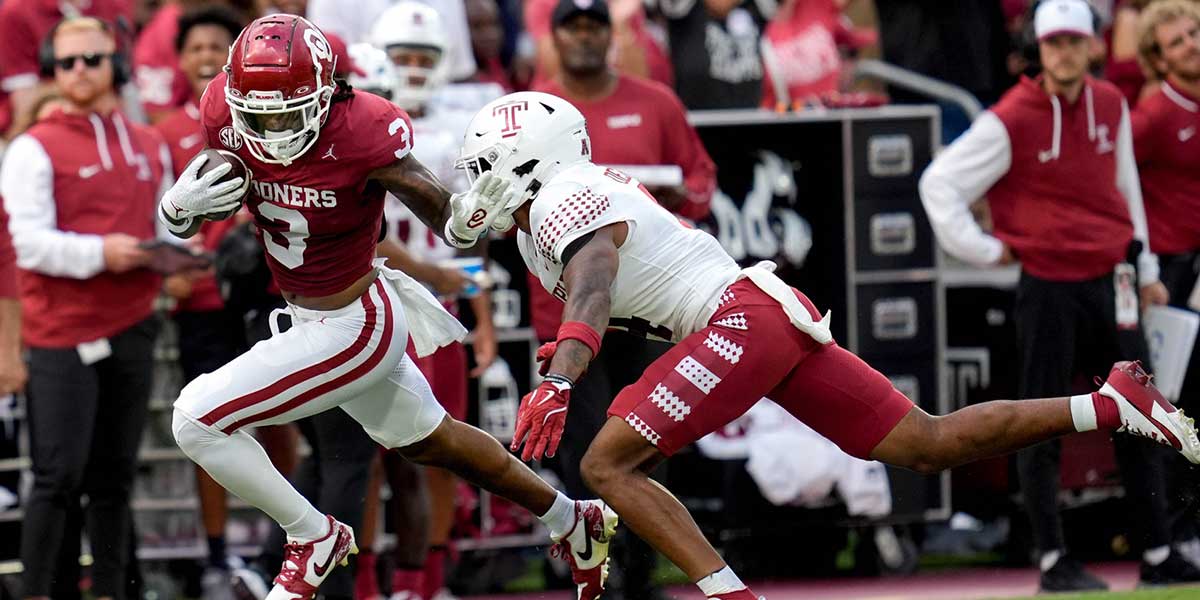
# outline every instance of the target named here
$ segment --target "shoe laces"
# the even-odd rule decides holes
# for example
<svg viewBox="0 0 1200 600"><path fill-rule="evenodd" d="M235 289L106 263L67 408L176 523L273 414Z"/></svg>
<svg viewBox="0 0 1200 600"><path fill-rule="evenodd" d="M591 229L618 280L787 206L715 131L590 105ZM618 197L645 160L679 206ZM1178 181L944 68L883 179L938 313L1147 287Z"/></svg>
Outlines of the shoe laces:
<svg viewBox="0 0 1200 600"><path fill-rule="evenodd" d="M304 544L293 542L286 544L284 548L285 557L279 575L276 579L286 582L292 582L303 576L301 566L304 562L303 555Z"/></svg>

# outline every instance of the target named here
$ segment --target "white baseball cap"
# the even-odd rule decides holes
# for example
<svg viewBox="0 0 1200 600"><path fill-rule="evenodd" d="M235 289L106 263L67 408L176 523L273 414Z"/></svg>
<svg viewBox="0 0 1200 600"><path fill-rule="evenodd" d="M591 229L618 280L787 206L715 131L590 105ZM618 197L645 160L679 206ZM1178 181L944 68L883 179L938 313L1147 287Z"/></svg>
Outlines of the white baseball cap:
<svg viewBox="0 0 1200 600"><path fill-rule="evenodd" d="M1090 7L1085 0L1044 0L1036 9L1034 20L1034 28L1037 39L1041 40L1056 35L1065 34L1089 37L1095 35L1093 14Z"/></svg>

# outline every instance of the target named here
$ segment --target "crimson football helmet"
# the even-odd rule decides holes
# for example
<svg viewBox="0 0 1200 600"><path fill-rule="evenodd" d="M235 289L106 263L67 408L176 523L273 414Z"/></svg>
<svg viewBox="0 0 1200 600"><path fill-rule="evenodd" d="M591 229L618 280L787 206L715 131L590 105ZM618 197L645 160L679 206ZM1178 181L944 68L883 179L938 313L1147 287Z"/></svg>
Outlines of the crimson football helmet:
<svg viewBox="0 0 1200 600"><path fill-rule="evenodd" d="M317 27L303 17L287 14L276 14L259 18L244 29L231 47L226 67L227 76L225 99L231 111L233 128L256 158L266 163L288 165L312 147L327 116L335 89L333 80L336 58L327 39Z"/></svg>

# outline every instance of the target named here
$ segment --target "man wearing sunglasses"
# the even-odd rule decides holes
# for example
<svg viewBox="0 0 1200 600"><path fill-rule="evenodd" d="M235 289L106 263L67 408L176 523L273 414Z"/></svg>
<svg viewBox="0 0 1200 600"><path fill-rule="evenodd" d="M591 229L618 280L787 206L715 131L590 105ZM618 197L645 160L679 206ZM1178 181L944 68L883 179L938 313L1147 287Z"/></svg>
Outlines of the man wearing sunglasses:
<svg viewBox="0 0 1200 600"><path fill-rule="evenodd" d="M155 214L158 196L171 183L169 150L157 133L129 121L120 111L114 84L115 41L107 25L95 18L79 17L62 20L43 49L43 63L51 69L64 105L13 140L0 171L0 186L22 276L23 340L30 352L29 420L34 478L33 491L26 504L22 544L26 597L48 597L56 574L53 562L67 533L64 529L69 506L78 506L80 494L88 494L88 536L93 555L93 594L98 598L121 598L130 527L129 497L151 384L152 348L157 328L151 314L161 279L147 267L152 257L138 242L156 237Z"/></svg>

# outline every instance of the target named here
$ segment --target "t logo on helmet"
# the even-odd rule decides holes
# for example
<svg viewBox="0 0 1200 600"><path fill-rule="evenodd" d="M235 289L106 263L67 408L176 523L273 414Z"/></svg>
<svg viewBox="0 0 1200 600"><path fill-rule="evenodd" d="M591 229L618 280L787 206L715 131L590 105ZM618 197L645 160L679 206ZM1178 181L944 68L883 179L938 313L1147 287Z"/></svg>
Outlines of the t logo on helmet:
<svg viewBox="0 0 1200 600"><path fill-rule="evenodd" d="M521 130L521 126L516 119L519 113L528 110L528 104L526 100L498 105L493 108L493 116L500 116L503 120L503 124L501 130L501 137L506 138L514 136Z"/></svg>

